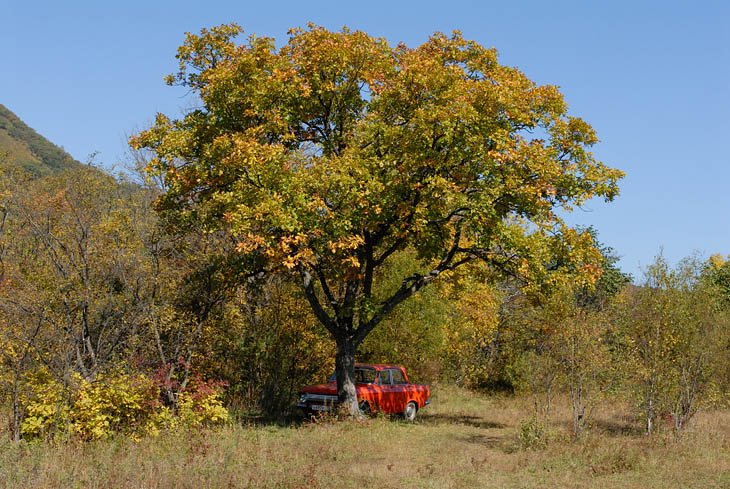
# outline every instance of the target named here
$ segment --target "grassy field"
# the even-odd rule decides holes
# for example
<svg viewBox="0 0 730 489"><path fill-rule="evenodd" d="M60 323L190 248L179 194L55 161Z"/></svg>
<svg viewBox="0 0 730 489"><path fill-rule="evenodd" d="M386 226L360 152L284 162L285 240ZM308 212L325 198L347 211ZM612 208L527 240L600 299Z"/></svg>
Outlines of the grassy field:
<svg viewBox="0 0 730 489"><path fill-rule="evenodd" d="M581 442L571 442L567 406L556 404L548 446L537 449L525 449L517 438L522 424L530 415L530 400L523 397L483 397L453 388L434 388L433 404L422 411L416 424L382 418L365 421L331 422L286 426L230 426L215 432L173 433L136 442L123 438L91 443L66 443L56 446L40 443L14 445L0 440L0 487L7 488L355 488L694 488L730 488L730 411L700 412L679 442L668 429L651 437L644 436L629 412L614 405L597 411L592 429Z"/></svg>

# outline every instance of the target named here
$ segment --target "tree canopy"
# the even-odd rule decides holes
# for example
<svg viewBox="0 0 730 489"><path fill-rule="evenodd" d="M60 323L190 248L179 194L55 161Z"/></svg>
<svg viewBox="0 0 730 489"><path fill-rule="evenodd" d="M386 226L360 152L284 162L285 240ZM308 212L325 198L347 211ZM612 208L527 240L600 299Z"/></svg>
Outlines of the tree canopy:
<svg viewBox="0 0 730 489"><path fill-rule="evenodd" d="M556 277L547 272L563 265L590 282L600 274L600 256L589 233L579 233L566 226L558 213L594 197L615 198L622 173L599 162L587 149L599 140L590 125L569 113L557 86L538 86L517 69L500 65L495 51L463 38L460 33L434 35L414 49L344 28L336 33L314 25L289 31L288 43L277 49L273 38L250 35L242 45L234 42L242 30L233 23L190 34L177 52L180 70L166 81L188 87L199 99L199 105L177 120L158 113L154 126L131 138L132 146L153 151L147 171L163 179L167 189L156 205L173 226L228 232L237 252L227 271L241 279L275 271L296 275L314 313L338 343L337 367L341 398L352 402L348 379L356 348L388 312L441 274L475 260L485 261L496 271L521 277L527 283L548 283ZM374 292L379 270L398 250L415 249L422 266L404 274L398 287L377 298Z"/></svg>

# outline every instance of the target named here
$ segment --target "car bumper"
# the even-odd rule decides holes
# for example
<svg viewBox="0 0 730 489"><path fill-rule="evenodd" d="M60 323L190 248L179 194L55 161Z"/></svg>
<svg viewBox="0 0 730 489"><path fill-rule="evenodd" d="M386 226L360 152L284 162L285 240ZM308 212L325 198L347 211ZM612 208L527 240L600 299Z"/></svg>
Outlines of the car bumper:
<svg viewBox="0 0 730 489"><path fill-rule="evenodd" d="M322 405L317 404L297 403L296 407L308 414L328 413L336 410L335 406L334 404Z"/></svg>

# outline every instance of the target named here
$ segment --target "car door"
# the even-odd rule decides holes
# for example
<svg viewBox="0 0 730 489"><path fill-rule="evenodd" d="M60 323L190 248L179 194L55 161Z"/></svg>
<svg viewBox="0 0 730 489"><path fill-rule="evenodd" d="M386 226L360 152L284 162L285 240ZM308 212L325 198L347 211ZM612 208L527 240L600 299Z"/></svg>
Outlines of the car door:
<svg viewBox="0 0 730 489"><path fill-rule="evenodd" d="M398 369L391 369L391 378L392 384L391 388L393 403L393 412L400 413L404 411L409 400L409 395L410 393L408 384L405 376L402 370Z"/></svg>
<svg viewBox="0 0 730 489"><path fill-rule="evenodd" d="M394 413L394 403L392 386L391 371L388 369L379 370L378 376L379 402L378 400L379 408L385 413Z"/></svg>

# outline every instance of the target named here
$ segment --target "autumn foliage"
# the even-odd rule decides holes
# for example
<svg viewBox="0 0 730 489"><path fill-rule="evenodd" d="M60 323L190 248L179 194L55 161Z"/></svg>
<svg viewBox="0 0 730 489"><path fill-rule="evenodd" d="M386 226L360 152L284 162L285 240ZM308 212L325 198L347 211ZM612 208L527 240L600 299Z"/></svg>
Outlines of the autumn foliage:
<svg viewBox="0 0 730 489"><path fill-rule="evenodd" d="M291 275L305 294L313 313L335 340L339 397L356 409L352 376L354 356L360 344L396 307L444 273L478 260L502 275L516 275L531 287L547 287L564 279L558 271L569 270L573 279L588 283L599 276L598 255L590 235L567 228L558 213L595 197L614 198L622 173L597 161L587 149L598 140L592 128L580 118L567 115L567 106L556 86L538 86L517 69L500 65L495 49L487 49L455 32L450 36L437 33L415 49L347 29L335 33L314 25L290 31L288 42L278 50L272 38L250 35L242 45L233 42L242 30L232 23L188 35L177 54L180 70L166 81L188 87L200 100L199 107L175 120L159 113L153 127L131 138L132 146L151 151L147 172L165 180L166 189L155 206L171 225L226 233L236 246L229 260L237 264L238 282L270 274ZM417 267L402 274L397 287L379 296L378 280L396 253L411 249L417 254Z"/></svg>

